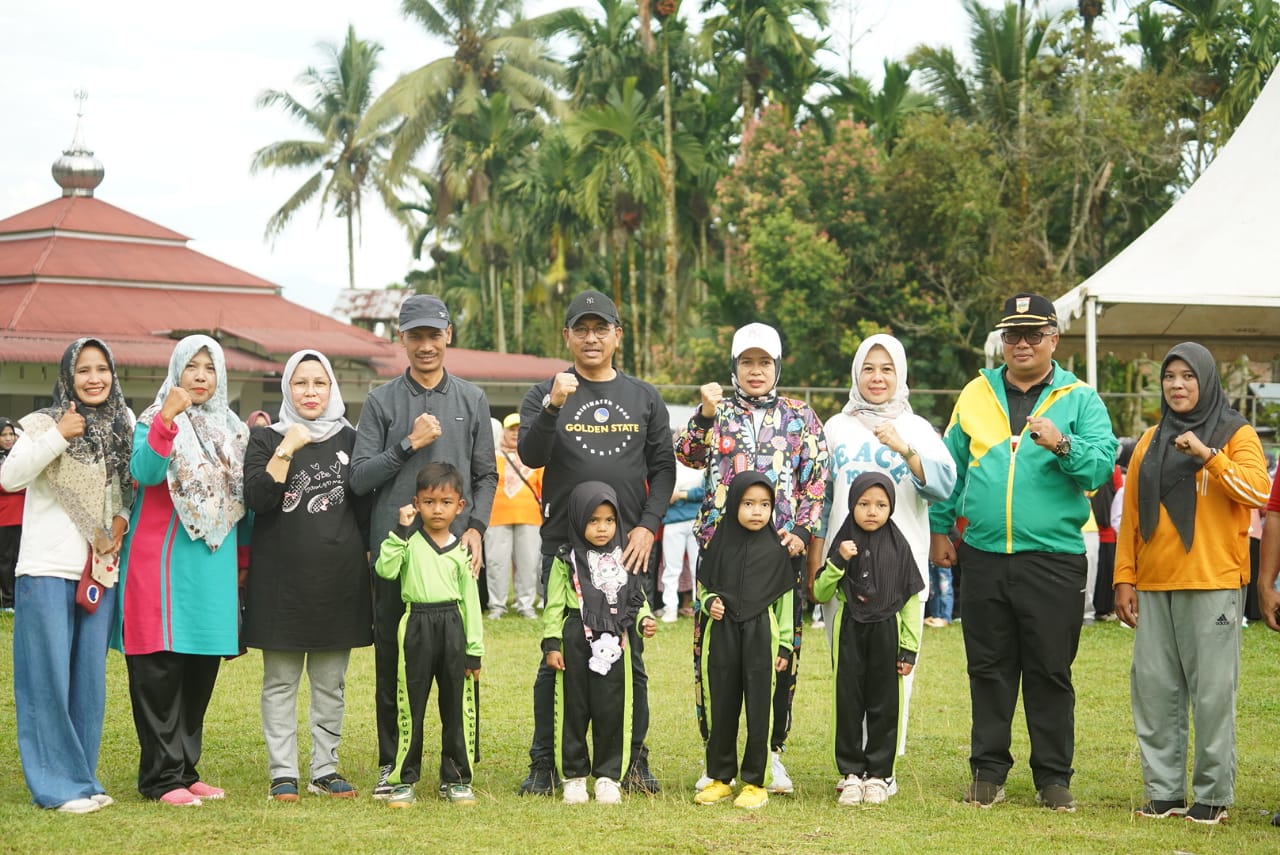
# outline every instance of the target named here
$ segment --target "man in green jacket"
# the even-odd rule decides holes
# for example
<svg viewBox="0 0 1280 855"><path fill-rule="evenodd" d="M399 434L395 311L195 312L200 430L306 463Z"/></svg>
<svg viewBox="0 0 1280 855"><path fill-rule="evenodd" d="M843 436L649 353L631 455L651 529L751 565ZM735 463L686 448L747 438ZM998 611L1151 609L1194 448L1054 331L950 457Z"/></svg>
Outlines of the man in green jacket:
<svg viewBox="0 0 1280 855"><path fill-rule="evenodd" d="M959 560L964 574L960 591L972 708L971 779L963 800L986 808L1004 799L1004 783L1013 761L1010 749L1012 720L1021 684L1037 803L1059 812L1076 810L1070 788L1074 747L1074 692L1070 670L1078 648L1087 567L1081 528L1089 516L1087 492L1100 486L1113 471L1117 444L1105 407L1095 391L1052 360L1059 338L1054 303L1040 295L1021 293L1007 300L1000 323L1005 366L984 371L961 392L943 439L956 462L957 482L950 498L931 507L931 561L947 568ZM958 554L947 535L958 516L968 520Z"/></svg>

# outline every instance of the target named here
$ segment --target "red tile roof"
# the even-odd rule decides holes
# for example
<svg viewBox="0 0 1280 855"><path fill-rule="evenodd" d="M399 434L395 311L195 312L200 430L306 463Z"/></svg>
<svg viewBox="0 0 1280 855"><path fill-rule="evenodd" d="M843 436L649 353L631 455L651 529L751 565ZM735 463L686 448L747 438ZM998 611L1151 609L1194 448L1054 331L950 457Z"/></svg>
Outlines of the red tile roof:
<svg viewBox="0 0 1280 855"><path fill-rule="evenodd" d="M189 238L179 233L137 216L93 197L70 196L58 198L0 221L0 235L56 229L67 231L187 242Z"/></svg>
<svg viewBox="0 0 1280 855"><path fill-rule="evenodd" d="M221 288L249 288L277 292L279 287L270 282L204 255L183 245L164 245L71 237L55 234L16 240L0 240L0 279L77 281Z"/></svg>

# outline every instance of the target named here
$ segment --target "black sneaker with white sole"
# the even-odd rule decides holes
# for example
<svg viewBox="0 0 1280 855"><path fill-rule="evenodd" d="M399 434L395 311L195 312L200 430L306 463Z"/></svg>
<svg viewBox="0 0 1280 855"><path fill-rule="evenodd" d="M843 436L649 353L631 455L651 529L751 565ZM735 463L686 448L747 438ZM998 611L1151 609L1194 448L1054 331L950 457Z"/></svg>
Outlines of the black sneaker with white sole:
<svg viewBox="0 0 1280 855"><path fill-rule="evenodd" d="M1186 811L1184 819L1201 824L1215 825L1228 820L1227 805L1212 805L1196 802Z"/></svg>
<svg viewBox="0 0 1280 855"><path fill-rule="evenodd" d="M1135 815L1150 818L1167 818L1186 815L1187 811L1185 800L1160 800L1152 799L1135 811Z"/></svg>
<svg viewBox="0 0 1280 855"><path fill-rule="evenodd" d="M378 782L371 791L372 797L377 800L385 801L390 799L395 788L388 783L389 778L394 767L390 764L380 766Z"/></svg>

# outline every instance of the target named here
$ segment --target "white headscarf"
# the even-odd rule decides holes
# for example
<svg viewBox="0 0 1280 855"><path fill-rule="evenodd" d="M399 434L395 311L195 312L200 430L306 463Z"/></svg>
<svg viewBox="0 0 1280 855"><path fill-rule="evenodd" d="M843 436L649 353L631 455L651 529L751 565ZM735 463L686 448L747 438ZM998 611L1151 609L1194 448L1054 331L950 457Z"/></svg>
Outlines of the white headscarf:
<svg viewBox="0 0 1280 855"><path fill-rule="evenodd" d="M304 349L293 354L286 363L281 379L282 401L278 420L270 428L281 435L286 434L292 425L299 424L307 429L313 442L321 442L331 437L350 424L345 418L345 405L331 364L323 354L316 350ZM307 419L300 414L293 402L291 387L292 377L298 366L308 357L314 358L323 368L330 382L330 395L325 409L316 419Z"/></svg>
<svg viewBox="0 0 1280 855"><path fill-rule="evenodd" d="M875 334L864 340L856 352L851 369L852 383L848 402L843 409L845 413L855 416L870 424L893 420L904 414L911 414L912 410L908 402L909 391L907 383L907 363L903 346L899 340L888 334ZM868 353L878 345L886 351L894 366L897 383L894 393L887 401L879 404L872 404L862 397L858 387L858 380Z"/></svg>
<svg viewBox="0 0 1280 855"><path fill-rule="evenodd" d="M211 551L215 551L244 515L243 486L243 460L249 429L228 406L225 356L219 343L208 335L191 335L178 342L170 359L168 375L151 405L138 420L150 426L158 415L171 389L179 385L183 369L200 350L206 350L214 364L216 381L214 393L206 403L192 406L175 418L174 423L178 429L167 469L167 480L172 500L187 533L194 540L204 539Z"/></svg>

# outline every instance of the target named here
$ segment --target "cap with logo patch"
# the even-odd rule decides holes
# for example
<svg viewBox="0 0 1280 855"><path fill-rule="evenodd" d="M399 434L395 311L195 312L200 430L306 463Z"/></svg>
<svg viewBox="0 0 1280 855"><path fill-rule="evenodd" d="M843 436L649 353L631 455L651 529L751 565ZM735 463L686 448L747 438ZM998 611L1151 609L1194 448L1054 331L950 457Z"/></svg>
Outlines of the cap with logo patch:
<svg viewBox="0 0 1280 855"><path fill-rule="evenodd" d="M1052 301L1040 295L1024 292L1011 297L1005 302L1003 315L1000 321L995 325L996 329L1031 326L1037 327L1047 325L1057 326L1058 321L1055 307Z"/></svg>
<svg viewBox="0 0 1280 855"><path fill-rule="evenodd" d="M449 313L443 301L434 295L414 295L407 298L401 305L399 315L399 328L401 332L422 327L430 327L438 329L447 329L451 322Z"/></svg>
<svg viewBox="0 0 1280 855"><path fill-rule="evenodd" d="M607 295L595 290L587 290L576 295L571 302L566 313L565 328L570 328L576 325L582 318L594 315L616 326L620 326L620 322L615 304Z"/></svg>

